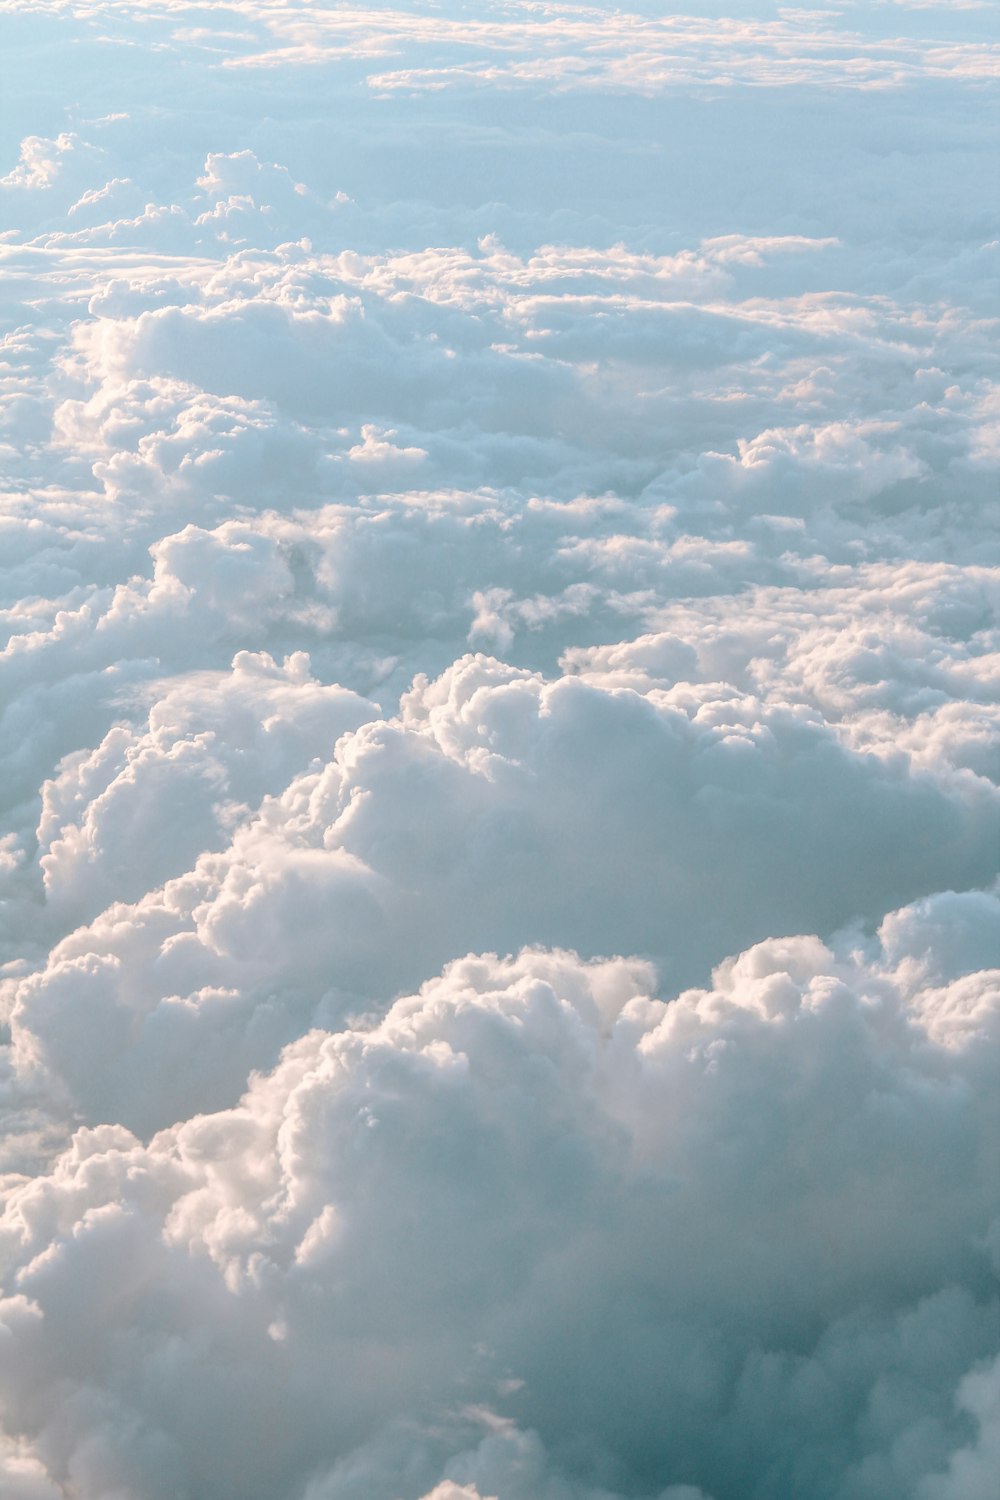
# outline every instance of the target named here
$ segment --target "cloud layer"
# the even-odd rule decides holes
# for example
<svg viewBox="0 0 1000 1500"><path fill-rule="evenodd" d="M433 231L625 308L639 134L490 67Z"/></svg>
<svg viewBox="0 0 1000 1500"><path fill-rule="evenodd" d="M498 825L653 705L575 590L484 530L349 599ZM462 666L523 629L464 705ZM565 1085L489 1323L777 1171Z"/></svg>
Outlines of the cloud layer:
<svg viewBox="0 0 1000 1500"><path fill-rule="evenodd" d="M986 193L998 57L993 4L845 5L833 13L738 2L689 7L463 6L0 0L10 124L0 136L0 985L4 1208L0 1238L0 1490L24 1500L991 1500L1000 1453L1000 1205L995 1088L1000 1000L1000 679L995 221Z"/></svg>

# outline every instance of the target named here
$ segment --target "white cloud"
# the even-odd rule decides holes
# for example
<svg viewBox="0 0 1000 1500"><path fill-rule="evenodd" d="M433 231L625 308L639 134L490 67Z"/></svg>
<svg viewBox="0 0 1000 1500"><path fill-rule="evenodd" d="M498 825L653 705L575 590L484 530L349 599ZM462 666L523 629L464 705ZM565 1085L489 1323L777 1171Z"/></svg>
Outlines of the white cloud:
<svg viewBox="0 0 1000 1500"><path fill-rule="evenodd" d="M74 913L99 911L112 897L141 895L169 875L180 874L211 842L210 826L224 842L224 830L269 792L281 791L296 771L329 754L340 735L371 716L376 709L348 691L324 687L310 676L308 657L301 652L279 668L267 654L238 653L230 675L212 672L172 679L151 710L144 735L124 725L111 729L95 752L77 752L62 763L58 778L43 785L39 843L48 901L58 909L67 904Z"/></svg>
<svg viewBox="0 0 1000 1500"><path fill-rule="evenodd" d="M80 143L78 137L74 133L62 132L54 140L38 136L26 136L21 143L18 164L0 180L0 188L43 189L51 186L59 174L62 164L62 157L76 150Z"/></svg>
<svg viewBox="0 0 1000 1500"><path fill-rule="evenodd" d="M968 1500L991 1494L997 1460L999 1198L995 1179L1000 807L995 236L988 201L995 6L843 3L836 12L727 0L688 9L402 3L361 9L295 0L0 0L8 128L0 191L0 1172L0 1492L22 1500Z"/></svg>
<svg viewBox="0 0 1000 1500"><path fill-rule="evenodd" d="M83 1132L49 1175L14 1189L5 1223L19 1273L7 1312L18 1379L9 1410L57 1478L74 1471L85 1498L114 1482L155 1494L154 1472L197 1490L218 1459L214 1428L238 1399L247 1432L271 1424L266 1460L253 1473L234 1457L225 1482L247 1494L298 1494L311 1470L331 1469L309 1496L425 1494L437 1472L488 1495L593 1494L585 1475L621 1476L598 1492L662 1493L648 1476L726 1494L748 1461L768 1463L784 1495L822 1466L847 1494L865 1471L902 1492L975 1461L952 1398L985 1416L988 1386L965 1374L990 1346L994 1314L981 1300L983 1248L995 1207L990 1089L997 1038L997 970L928 991L898 947L865 954L847 933L830 950L814 938L768 941L720 968L711 991L690 991L668 1006L650 997L648 968L618 959L588 967L567 953L462 959L371 1026L302 1037L232 1111L190 1119L142 1145L118 1126ZM951 1001L964 984L976 984L984 1002L971 1032ZM407 1479L398 1468L399 1422L410 1424ZM829 1404L836 1389L844 1423L831 1447ZM109 1437L93 1446L88 1412L99 1413ZM116 1354L116 1327L138 1335ZM934 943L913 932L932 970Z"/></svg>
<svg viewBox="0 0 1000 1500"><path fill-rule="evenodd" d="M146 736L115 728L95 754L74 756L45 794L41 860L54 919L92 914L111 896L129 898L62 940L41 969L20 981L13 1017L16 1057L49 1070L89 1120L113 1117L145 1131L178 1118L177 1110L231 1098L251 1065L265 1065L293 1029L387 1000L457 952L555 941L593 955L619 950L649 954L671 987L698 979L734 945L809 926L825 934L850 920L875 924L889 901L987 879L994 871L1000 808L994 785L964 770L911 771L899 751L857 754L820 720L710 685L648 690L595 687L579 676L550 683L478 655L405 696L401 721L386 722L353 696L319 688L293 663L291 683L271 664L239 661L231 686L207 679L211 698L183 683L154 708ZM297 768L309 766L256 811L256 800ZM168 1046L185 1074L182 1090L162 1062ZM151 849L147 829L170 825Z"/></svg>

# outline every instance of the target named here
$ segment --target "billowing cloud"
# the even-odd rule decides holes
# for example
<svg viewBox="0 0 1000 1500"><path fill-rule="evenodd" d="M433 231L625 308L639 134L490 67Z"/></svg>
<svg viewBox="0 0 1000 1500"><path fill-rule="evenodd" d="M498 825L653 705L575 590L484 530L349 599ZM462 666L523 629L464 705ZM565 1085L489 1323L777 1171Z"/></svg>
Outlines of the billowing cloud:
<svg viewBox="0 0 1000 1500"><path fill-rule="evenodd" d="M989 1413L988 1377L975 1372L995 1337L987 1273L995 1233L997 968L966 972L955 939L982 963L1000 958L996 897L938 898L888 918L874 946L853 935L766 941L717 969L713 988L656 1000L649 965L530 950L512 959L464 957L373 1024L303 1036L231 1111L194 1117L142 1143L119 1125L83 1130L47 1176L27 1180L12 1193L5 1229L18 1271L4 1314L10 1331L4 1401L52 1474L89 1497L113 1488L251 1495L419 1495L436 1471L485 1495L662 1493L664 1478L731 1495L749 1465L767 1468L775 1495L797 1494L823 1476L830 1493L850 1493L874 1475L885 1493L949 1493L950 1476L978 1463L962 1411ZM245 1431L270 1434L260 1452L233 1451L219 1470L217 1431L231 1430L237 1409Z"/></svg>
<svg viewBox="0 0 1000 1500"><path fill-rule="evenodd" d="M1000 1206L995 1088L1000 990L1000 678L995 230L985 192L998 55L990 3L843 5L835 13L743 0L687 8L398 3L361 9L295 0L0 0L9 126L0 143L0 1171L0 1492L19 1500L992 1500L998 1461Z"/></svg>

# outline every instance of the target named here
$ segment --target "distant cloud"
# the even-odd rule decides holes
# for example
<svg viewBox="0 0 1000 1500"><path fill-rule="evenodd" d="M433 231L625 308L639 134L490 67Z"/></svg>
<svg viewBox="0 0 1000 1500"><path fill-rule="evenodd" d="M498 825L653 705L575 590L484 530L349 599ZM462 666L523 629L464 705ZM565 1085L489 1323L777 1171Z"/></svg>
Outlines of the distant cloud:
<svg viewBox="0 0 1000 1500"><path fill-rule="evenodd" d="M0 188L41 189L50 187L59 175L63 157L77 149L79 145L79 139L75 134L64 132L54 139L48 139L38 136L28 136L21 141L19 162L13 169L0 179Z"/></svg>

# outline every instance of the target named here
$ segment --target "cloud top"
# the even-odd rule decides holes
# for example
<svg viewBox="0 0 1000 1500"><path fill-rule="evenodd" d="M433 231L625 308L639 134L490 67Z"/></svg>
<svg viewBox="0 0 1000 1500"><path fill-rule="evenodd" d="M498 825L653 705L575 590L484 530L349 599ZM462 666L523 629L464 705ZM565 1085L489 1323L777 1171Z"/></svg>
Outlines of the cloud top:
<svg viewBox="0 0 1000 1500"><path fill-rule="evenodd" d="M0 0L10 124L0 143L0 1493L16 1500L993 1500L1000 1430L1000 1206L995 1088L1000 997L1000 675L995 227L988 198L997 62L993 4L882 4L821 11L743 0L686 7L399 3L367 8L264 0Z"/></svg>

